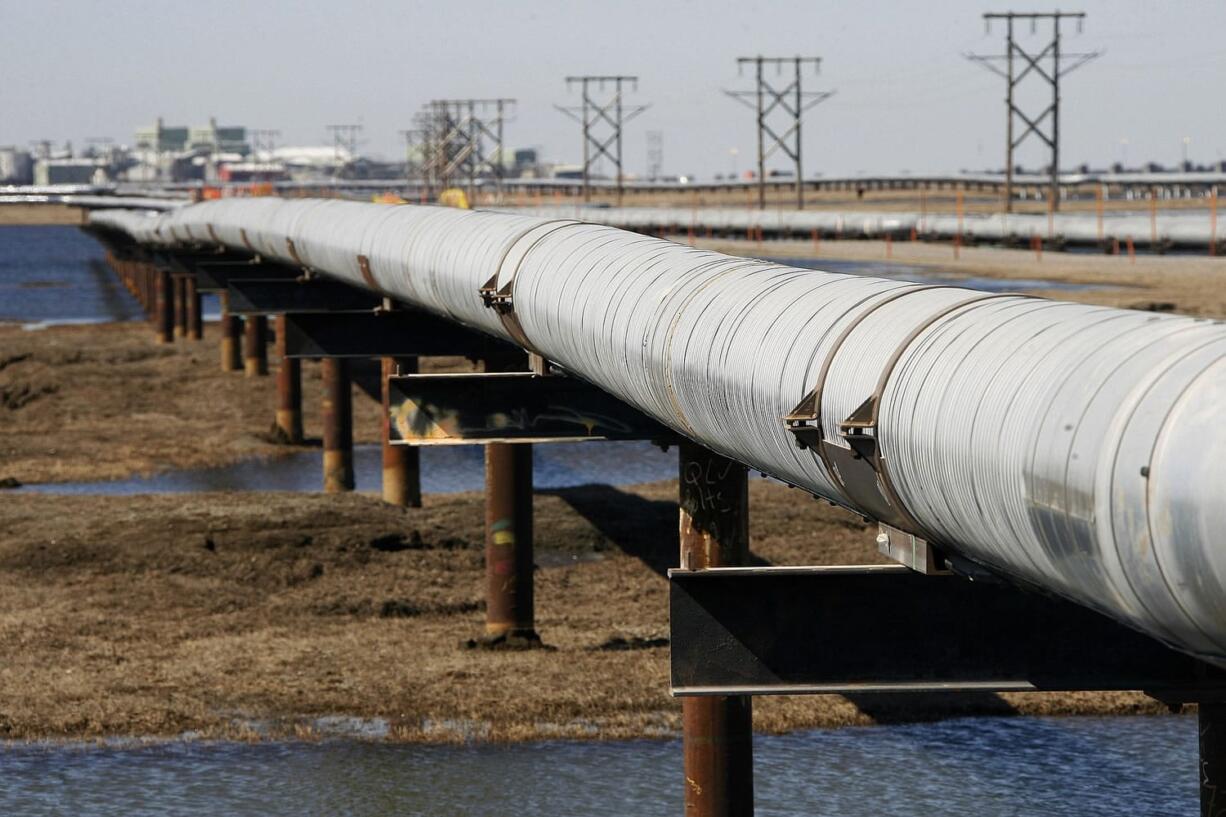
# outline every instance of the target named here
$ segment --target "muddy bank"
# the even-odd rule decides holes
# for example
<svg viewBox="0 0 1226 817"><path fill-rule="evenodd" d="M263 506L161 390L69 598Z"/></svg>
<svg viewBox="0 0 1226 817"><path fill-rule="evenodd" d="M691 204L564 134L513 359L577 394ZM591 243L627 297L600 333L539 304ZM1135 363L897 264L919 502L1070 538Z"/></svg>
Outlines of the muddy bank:
<svg viewBox="0 0 1226 817"><path fill-rule="evenodd" d="M171 469L224 465L248 457L275 456L299 449L279 444L269 432L274 415L276 358L270 358L271 376L254 378L220 371L217 325L206 324L205 339L157 346L146 323L57 326L29 332L16 325L0 325L0 477L27 483L113 479ZM318 362L303 361L303 409L307 446L319 446L321 393ZM355 386L354 393L354 435L358 444L380 441L380 405ZM431 358L424 362L423 371L453 371L472 367L462 358Z"/></svg>
<svg viewBox="0 0 1226 817"><path fill-rule="evenodd" d="M0 684L0 739L85 738L109 735L252 737L256 721L265 735L311 737L317 718L336 715L387 720L389 739L410 741L513 740L556 737L621 738L675 733L680 727L680 705L668 695L666 569L676 561L676 485L661 483L625 490L596 486L539 494L536 499L538 628L550 651L498 652L468 649L461 642L479 633L483 622L481 496L474 494L428 496L422 510L395 509L364 495L226 494L126 497L0 495ZM1163 711L1140 694L984 694L952 698L800 696L757 700L756 728L767 731L938 716L949 712L1118 713ZM872 532L860 520L780 485L754 479L751 490L752 545L755 556L779 564L877 562Z"/></svg>

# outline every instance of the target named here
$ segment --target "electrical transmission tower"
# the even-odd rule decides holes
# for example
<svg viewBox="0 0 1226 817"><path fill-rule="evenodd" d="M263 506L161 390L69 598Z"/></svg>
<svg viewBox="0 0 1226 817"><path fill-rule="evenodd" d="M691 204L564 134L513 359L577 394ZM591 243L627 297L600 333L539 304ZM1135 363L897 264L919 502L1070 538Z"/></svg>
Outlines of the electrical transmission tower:
<svg viewBox="0 0 1226 817"><path fill-rule="evenodd" d="M348 161L353 161L357 156L358 139L363 129L361 124L326 125L327 130L333 134L335 160L338 164L338 170L342 157L342 147L348 154Z"/></svg>
<svg viewBox="0 0 1226 817"><path fill-rule="evenodd" d="M504 126L517 100L507 98L434 100L426 106L419 130L423 146L423 170L429 187L448 188L463 179L470 201L475 196L477 179L482 176L493 179L497 196L502 194L505 156Z"/></svg>
<svg viewBox="0 0 1226 817"><path fill-rule="evenodd" d="M747 63L755 66L756 87L754 91L724 91L730 97L756 110L758 131L758 201L760 210L765 208L765 161L778 149L794 161L797 208L803 209L803 179L801 126L803 112L833 96L834 91L803 91L802 86L803 68L812 64L815 75L819 71L821 59L817 57L766 57L758 56L737 58L739 73ZM785 65L793 66L793 76L787 85L779 88L764 73L764 66L775 66L777 77L782 77ZM789 126L780 135L767 121L777 108L781 110L789 117Z"/></svg>
<svg viewBox="0 0 1226 817"><path fill-rule="evenodd" d="M647 152L647 178L652 181L660 180L663 164L663 132L659 130L650 130L646 132Z"/></svg>
<svg viewBox="0 0 1226 817"><path fill-rule="evenodd" d="M1006 26L1006 53L1002 55L965 54L967 58L1006 79L1007 87L1005 100L1007 115L1006 140L1005 210L1011 213L1014 164L1013 155L1015 148L1033 133L1051 149L1050 207L1054 210L1059 208L1059 154L1060 78L1099 56L1101 52L1067 54L1061 53L1061 22L1065 19L1076 19L1079 34L1086 14L1082 12L1063 12L1029 13L984 13L985 29L990 32L992 20L1004 19ZM1027 116L1015 101L1015 88L1032 73L1051 85L1051 103L1036 117ZM1029 20L1032 34L1036 31L1040 21L1051 21L1051 38L1042 50L1035 52L1024 49L1016 40L1014 23L1019 20ZM1026 126L1020 136L1014 137L1015 116ZM1015 73L1015 57L1025 66L1019 73ZM1044 68L1043 61L1050 57L1050 68ZM997 64L1001 60L1005 63L1003 69ZM1046 130L1043 123L1049 119Z"/></svg>
<svg viewBox="0 0 1226 817"><path fill-rule="evenodd" d="M261 151L266 152L266 161L271 161L276 145L276 139L280 136L281 132L275 129L253 129L249 131L251 137L253 153L258 157Z"/></svg>
<svg viewBox="0 0 1226 817"><path fill-rule="evenodd" d="M624 123L650 108L647 104L625 107L623 100L623 85L629 84L633 90L637 90L638 76L616 75L567 76L566 81L568 89L579 84L582 92L582 105L578 107L554 106L561 112L581 123L583 136L583 200L588 203L591 197L591 168L601 157L611 160L615 168L617 206L621 206L623 198L622 132ZM607 85L613 85L613 94L601 103L593 94L593 86L598 94L603 93ZM594 132L601 121L612 130L606 137L601 137Z"/></svg>

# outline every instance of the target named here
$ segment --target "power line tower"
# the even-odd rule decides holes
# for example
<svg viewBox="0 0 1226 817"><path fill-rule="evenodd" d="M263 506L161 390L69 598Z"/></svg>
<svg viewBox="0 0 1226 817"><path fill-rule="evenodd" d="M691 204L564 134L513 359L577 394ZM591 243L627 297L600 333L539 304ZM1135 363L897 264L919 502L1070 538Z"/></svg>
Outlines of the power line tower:
<svg viewBox="0 0 1226 817"><path fill-rule="evenodd" d="M801 125L803 112L834 95L834 91L803 91L802 76L804 68L811 65L815 75L819 72L821 57L768 57L758 56L737 58L738 74L749 64L755 68L756 89L752 91L724 91L727 95L756 111L758 132L758 201L760 210L765 208L765 161L778 149L794 162L797 209L803 209L803 181ZM793 66L792 78L786 86L778 87L764 73L765 66L775 66L777 77L782 77L785 65ZM780 135L767 122L776 109L782 110L788 117L789 127Z"/></svg>
<svg viewBox="0 0 1226 817"><path fill-rule="evenodd" d="M659 130L650 130L646 132L647 152L647 178L652 181L657 181L661 178L663 163L663 132Z"/></svg>
<svg viewBox="0 0 1226 817"><path fill-rule="evenodd" d="M625 106L623 99L623 86L628 85L637 92L638 77L626 75L585 75L566 77L567 89L579 84L582 92L582 105L577 107L554 106L559 111L582 124L583 144L583 200L588 203L591 197L591 167L602 158L607 158L613 163L616 176L616 200L619 207L623 199L622 133L624 124L649 108L648 104ZM608 85L612 85L613 93L601 103L593 94L594 87L597 94L603 93ZM601 121L612 130L606 137L596 135L595 130Z"/></svg>
<svg viewBox="0 0 1226 817"><path fill-rule="evenodd" d="M1016 13L1018 12L984 13L985 30L990 33L992 20L1006 20L1006 53L1002 55L965 54L968 59L1005 78L1007 83L1005 101L1007 113L1005 203L1006 212L1012 212L1013 195L1014 149L1033 133L1051 149L1050 205L1053 210L1059 208L1059 152L1060 78L1099 56L1101 52L1065 54L1061 52L1061 22L1066 19L1076 19L1078 33L1082 31L1085 12ZM1027 116L1015 101L1015 88L1032 73L1048 83L1052 90L1051 103L1036 117ZM1015 38L1015 21L1029 20L1032 34L1036 32L1040 21L1050 21L1051 37L1042 50L1035 52L1024 49ZM1027 126L1020 136L1014 137L1015 117ZM1020 73L1015 73L1015 58L1019 58L1024 65ZM1044 67L1042 62L1050 56L1050 69ZM1044 121L1049 118L1051 122L1044 131ZM1006 65L1002 70L997 63L1001 61Z"/></svg>
<svg viewBox="0 0 1226 817"><path fill-rule="evenodd" d="M432 184L436 183L441 188L451 187L460 179L464 180L470 200L475 196L477 179L483 177L493 179L496 194L501 196L504 176L504 127L516 103L516 99L504 98L468 99L434 100L427 105L422 133L427 174Z"/></svg>
<svg viewBox="0 0 1226 817"><path fill-rule="evenodd" d="M348 160L351 161L357 157L357 151L358 139L364 127L360 124L338 124L325 126L327 130L333 134L334 150L334 155L339 167L342 157L341 152L343 147L348 154Z"/></svg>
<svg viewBox="0 0 1226 817"><path fill-rule="evenodd" d="M253 153L258 157L262 150L267 154L267 160L271 161L273 153L276 147L276 140L281 134L280 130L272 129L251 129L249 132L251 139Z"/></svg>

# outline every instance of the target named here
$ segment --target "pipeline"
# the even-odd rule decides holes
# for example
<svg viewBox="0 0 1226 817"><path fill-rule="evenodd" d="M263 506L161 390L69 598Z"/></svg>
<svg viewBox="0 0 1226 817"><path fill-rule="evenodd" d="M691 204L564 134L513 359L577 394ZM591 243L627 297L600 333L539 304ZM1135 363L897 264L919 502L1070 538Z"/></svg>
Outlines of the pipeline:
<svg viewBox="0 0 1226 817"><path fill-rule="evenodd" d="M232 199L197 204L159 215L114 211L93 213L95 227L122 231L142 244L167 247L214 244L307 268L387 295L531 349L710 449L819 496L918 535L962 559L1093 608L1182 650L1226 667L1226 427L1219 421L1226 398L1226 324L1213 321L807 270L720 254L582 221L431 207L373 205L331 200Z"/></svg>
<svg viewBox="0 0 1226 817"><path fill-rule="evenodd" d="M625 208L558 205L505 210L545 218L581 219L635 231L667 231L678 233L707 230L736 237L761 234L773 238L806 238L812 234L850 239L900 239L913 234L921 240L960 240L1023 246L1035 238L1059 246L1110 247L1112 240L1158 250L1175 249L1199 250L1226 241L1226 234L1219 233L1209 212L1150 215L1108 214L1101 221L1093 214L966 214L962 216L900 212L850 212L802 210L764 210L741 208L635 207Z"/></svg>

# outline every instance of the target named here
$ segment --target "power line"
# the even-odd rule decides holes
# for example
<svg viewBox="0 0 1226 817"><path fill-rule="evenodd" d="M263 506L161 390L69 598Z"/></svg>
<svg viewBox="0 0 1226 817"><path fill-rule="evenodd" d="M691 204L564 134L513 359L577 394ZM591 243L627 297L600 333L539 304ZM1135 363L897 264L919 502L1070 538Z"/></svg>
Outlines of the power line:
<svg viewBox="0 0 1226 817"><path fill-rule="evenodd" d="M1005 78L1007 85L1005 101L1007 114L1006 141L1005 212L1012 212L1013 160L1014 149L1032 134L1049 146L1051 153L1050 207L1054 210L1059 208L1059 156L1060 78L1099 56L1101 52L1061 54L1061 22L1065 19L1075 19L1080 33L1086 14L1082 12L1010 13L984 13L985 28L989 31L993 20L1006 20L1006 53L1002 55L965 54L966 58ZM1015 103L1015 89L1024 79L1033 74L1048 83L1052 92L1051 103L1037 116L1029 116ZM1042 50L1033 53L1023 48L1015 39L1015 21L1029 20L1032 34L1036 31L1040 21L1051 21L1051 38ZM1015 117L1026 126L1021 135L1014 138ZM1015 58L1020 58L1024 65L1020 73L1015 73ZM1050 57L1050 69L1043 67L1043 61ZM1003 60L1006 67L1002 70L996 63ZM1050 116L1050 124L1044 129L1044 123ZM1062 65L1062 60L1071 60L1068 64Z"/></svg>
<svg viewBox="0 0 1226 817"><path fill-rule="evenodd" d="M804 91L802 87L802 69L811 65L816 75L820 67L821 57L769 57L757 56L737 58L738 72L747 64L755 66L755 89L751 91L724 91L728 96L756 110L758 137L758 201L760 210L765 208L765 161L778 149L794 162L797 209L804 209L801 125L803 112L834 95L834 91ZM775 66L777 77L782 75L784 65L792 65L794 74L786 86L779 88L764 75L764 66ZM789 126L781 134L769 125L769 119L777 109L788 115Z"/></svg>
<svg viewBox="0 0 1226 817"><path fill-rule="evenodd" d="M465 180L470 201L475 195L477 177L485 176L494 180L496 193L501 196L505 162L504 127L517 101L508 97L482 99L435 99L425 106L419 127L423 148L423 170L429 187L450 188L458 178Z"/></svg>
<svg viewBox="0 0 1226 817"><path fill-rule="evenodd" d="M622 204L624 178L622 156L622 136L624 124L649 108L648 104L625 106L623 100L623 85L630 85L633 90L637 90L638 77L627 75L586 75L565 77L568 89L578 84L582 92L582 105L578 107L554 106L558 110L581 124L583 137L583 199L590 202L591 194L590 187L591 169L594 163L603 157L609 159L614 165L616 177L616 194L618 207ZM599 98L593 95L593 87L598 94L604 92L606 85L613 85L612 96ZM605 138L596 133L602 123L611 130Z"/></svg>

